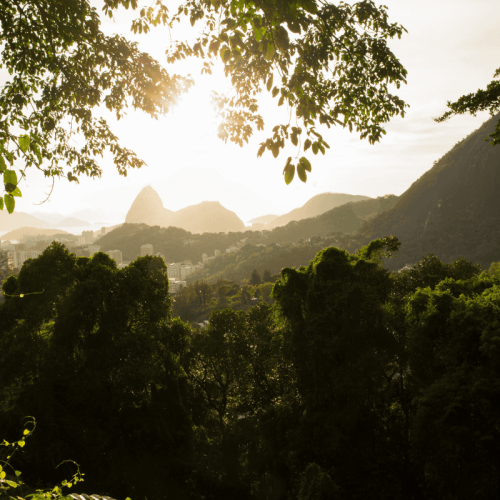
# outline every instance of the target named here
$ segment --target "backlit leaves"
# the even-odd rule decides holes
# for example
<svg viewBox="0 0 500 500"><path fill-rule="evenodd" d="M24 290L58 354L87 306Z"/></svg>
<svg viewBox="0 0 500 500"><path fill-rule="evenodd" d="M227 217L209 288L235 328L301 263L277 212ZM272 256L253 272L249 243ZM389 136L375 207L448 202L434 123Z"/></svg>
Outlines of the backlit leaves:
<svg viewBox="0 0 500 500"><path fill-rule="evenodd" d="M285 182L287 185L291 183L294 177L295 173L295 167L296 166L291 163L291 158L288 158L288 159L283 172Z"/></svg>
<svg viewBox="0 0 500 500"><path fill-rule="evenodd" d="M193 56L205 59L202 72L210 74L214 59L220 59L232 87L231 94L215 97L221 120L218 136L242 146L252 136L254 129L263 130L264 123L256 96L265 89L278 99L278 106L286 104L306 139L302 145L300 133L287 130L264 144L276 159L288 140L297 148L324 154L328 144L319 136L313 139L311 134L316 125L348 127L373 144L385 134L383 126L393 115L404 115L406 104L389 88L406 82L406 71L387 45L388 40L402 35L404 28L389 21L385 6L376 7L370 0L335 5L315 0L282 1L278 9L272 3L237 0L185 1L171 11L159 0L152 5L141 9L132 24L133 33L146 33L153 27L163 25L171 28L186 17L200 34L192 43L176 39L166 50L169 65ZM67 165L74 179L83 174L97 178L103 173L99 160L106 151L111 152L120 175L145 164L133 152L121 146L105 120L94 115L94 108L104 105L121 120L128 105L142 110L155 118L165 113L194 82L191 78L168 73L157 61L139 50L137 44L117 35L110 37L101 32L99 16L85 0L68 2L63 9L54 9L52 0L20 0L4 4L0 41L2 62L13 78L0 91L0 107L9 120L1 122L0 137L9 137L0 144L0 172L7 170L7 162L20 161L19 170L29 174L27 167L36 166L48 177L67 175ZM138 2L127 0L104 0L104 14L110 16L120 5L137 10ZM258 157L265 151L260 145Z"/></svg>

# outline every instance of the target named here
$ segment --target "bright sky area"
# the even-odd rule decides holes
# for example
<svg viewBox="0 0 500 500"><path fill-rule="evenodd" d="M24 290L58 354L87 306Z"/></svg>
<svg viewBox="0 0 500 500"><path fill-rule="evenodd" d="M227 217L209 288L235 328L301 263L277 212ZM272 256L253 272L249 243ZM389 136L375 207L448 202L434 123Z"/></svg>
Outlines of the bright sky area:
<svg viewBox="0 0 500 500"><path fill-rule="evenodd" d="M49 200L41 205L33 205L44 200L51 185L34 171L29 173L27 184L22 187L23 198L18 200L15 210L27 212L57 212L67 215L84 208L102 209L112 219L123 219L134 198L144 186L150 185L158 191L166 208L174 210L206 200L217 200L245 220L270 213L281 214L303 204L314 195L325 192L340 192L374 197L389 194L401 194L455 144L481 125L490 116L486 112L474 117L456 117L445 123L437 124L431 119L446 111L446 102L487 86L499 66L498 51L500 44L500 1L494 0L385 0L391 21L401 23L408 31L401 40L391 40L390 47L408 70L408 84L395 92L410 105L405 118L395 118L386 126L387 134L379 144L371 145L340 127L322 130L331 148L325 156L312 156L313 168L306 185L297 178L287 187L281 173L287 156L297 154L293 147L274 159L269 151L259 160L256 155L259 143L269 137L272 126L286 121L276 101L266 95L260 100L267 130L255 134L248 145L241 148L233 144L225 144L216 137L217 121L210 104L210 89L226 91L231 87L218 68L213 76L200 76L200 60L184 62L182 67L166 66L164 52L169 43L168 33L161 30L137 37L129 33L130 22L135 14L120 8L112 20L103 18L103 29L107 34L120 33L138 40L142 49L151 53L172 72L192 74L197 84L174 110L156 121L141 113L130 110L126 118L118 122L111 117L112 128L123 144L137 153L149 166L132 172L125 178L118 175L110 158L103 158L104 175L98 180L82 179L79 185L59 179ZM172 35L181 38L192 29L188 25ZM101 11L101 1L94 0L93 4Z"/></svg>

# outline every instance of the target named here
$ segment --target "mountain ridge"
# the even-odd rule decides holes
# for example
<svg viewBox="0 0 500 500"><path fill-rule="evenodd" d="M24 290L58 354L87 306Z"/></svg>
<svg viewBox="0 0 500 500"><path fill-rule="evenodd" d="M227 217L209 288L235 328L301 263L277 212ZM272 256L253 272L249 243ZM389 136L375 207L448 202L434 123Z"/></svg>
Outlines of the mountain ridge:
<svg viewBox="0 0 500 500"><path fill-rule="evenodd" d="M293 221L298 221L315 217L344 204L353 201L359 201L371 199L370 197L359 195L353 195L342 193L332 193L328 192L316 195L309 199L303 206L296 208L289 212L273 220L266 225L266 229L271 230L277 227L284 226Z"/></svg>
<svg viewBox="0 0 500 500"><path fill-rule="evenodd" d="M500 259L500 147L491 146L484 138L492 133L500 116L499 112L479 128L460 141L417 180L401 195L393 208L367 221L360 229L355 239L356 245L360 246L373 239L392 234L403 242L396 258L387 261L388 268L393 270L418 260L430 253L434 253L446 263L463 256L484 266Z"/></svg>
<svg viewBox="0 0 500 500"><path fill-rule="evenodd" d="M129 210L125 219L125 223L144 223L150 226L173 227L181 228L194 234L206 232L233 232L245 230L245 226L242 220L233 212L225 208L217 201L207 201L185 207L175 212L165 208L159 194L150 186L145 186L137 196Z"/></svg>

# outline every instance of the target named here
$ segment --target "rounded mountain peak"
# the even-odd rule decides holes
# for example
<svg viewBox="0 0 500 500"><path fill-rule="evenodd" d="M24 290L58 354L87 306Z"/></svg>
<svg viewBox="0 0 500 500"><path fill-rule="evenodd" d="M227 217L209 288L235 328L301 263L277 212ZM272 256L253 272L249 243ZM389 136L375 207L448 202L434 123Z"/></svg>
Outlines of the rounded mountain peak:
<svg viewBox="0 0 500 500"><path fill-rule="evenodd" d="M146 186L141 190L132 204L127 214L126 219L126 223L140 223L144 222L150 225L161 225L165 216L165 212L172 212L164 209L162 200L156 191L150 186Z"/></svg>

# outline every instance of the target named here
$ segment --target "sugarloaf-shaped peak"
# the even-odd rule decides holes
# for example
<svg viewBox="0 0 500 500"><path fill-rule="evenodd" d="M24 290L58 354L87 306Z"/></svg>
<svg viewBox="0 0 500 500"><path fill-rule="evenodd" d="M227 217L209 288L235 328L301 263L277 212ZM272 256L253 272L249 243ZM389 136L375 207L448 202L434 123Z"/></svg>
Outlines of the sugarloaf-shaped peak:
<svg viewBox="0 0 500 500"><path fill-rule="evenodd" d="M140 192L132 204L127 214L126 219L126 223L145 223L149 225L165 225L169 217L173 212L164 208L162 200L156 191L150 186L145 186Z"/></svg>
<svg viewBox="0 0 500 500"><path fill-rule="evenodd" d="M189 206L175 212L169 210L163 207L162 201L158 194L151 186L144 187L134 201L126 217L126 223L144 223L151 226L158 225L164 227L178 227L194 233L213 232L233 232L245 230L245 225L237 215L223 207L219 201L205 201L198 204Z"/></svg>

